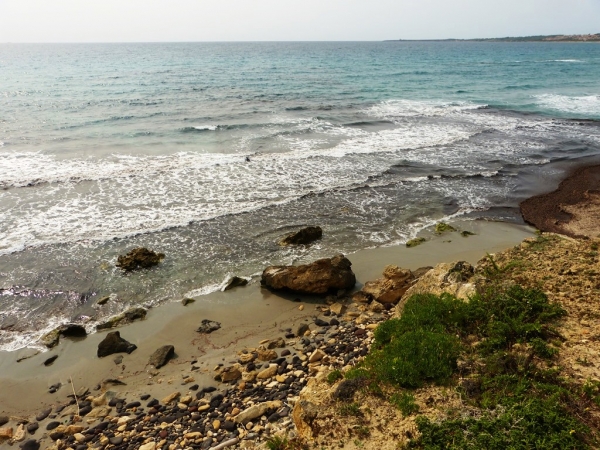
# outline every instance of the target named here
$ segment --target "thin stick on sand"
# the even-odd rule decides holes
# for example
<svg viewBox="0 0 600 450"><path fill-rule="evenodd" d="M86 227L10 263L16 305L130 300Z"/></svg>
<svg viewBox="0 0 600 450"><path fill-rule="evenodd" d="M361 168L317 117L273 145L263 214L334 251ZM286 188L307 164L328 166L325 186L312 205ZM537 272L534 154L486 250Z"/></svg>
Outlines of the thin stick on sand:
<svg viewBox="0 0 600 450"><path fill-rule="evenodd" d="M79 416L80 410L78 401L77 396L75 391L74 386L72 379L72 377L70 377L70 381L72 388L73 392L77 407L77 416Z"/></svg>

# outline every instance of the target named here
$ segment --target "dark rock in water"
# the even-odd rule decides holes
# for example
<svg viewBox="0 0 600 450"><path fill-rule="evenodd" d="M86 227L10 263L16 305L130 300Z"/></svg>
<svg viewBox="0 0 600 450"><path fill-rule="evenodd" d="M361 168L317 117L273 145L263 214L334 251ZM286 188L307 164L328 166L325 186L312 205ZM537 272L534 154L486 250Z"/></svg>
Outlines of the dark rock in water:
<svg viewBox="0 0 600 450"><path fill-rule="evenodd" d="M53 364L56 359L57 359L59 355L53 355L44 361L44 366L49 366Z"/></svg>
<svg viewBox="0 0 600 450"><path fill-rule="evenodd" d="M351 289L356 284L356 278L351 269L351 262L341 254L333 258L320 259L310 264L298 266L271 266L264 269L261 279L261 285L274 290L285 290L303 294L322 295L332 292Z"/></svg>
<svg viewBox="0 0 600 450"><path fill-rule="evenodd" d="M106 304L110 299L110 296L106 296L101 298L96 302L96 304L101 306Z"/></svg>
<svg viewBox="0 0 600 450"><path fill-rule="evenodd" d="M114 328L120 326L131 323L137 320L145 319L148 311L144 308L139 307L135 307L128 310L123 313L118 315L111 318L107 321L96 326L96 330L100 330Z"/></svg>
<svg viewBox="0 0 600 450"><path fill-rule="evenodd" d="M143 268L149 268L159 264L159 262L166 256L162 253L156 253L153 251L146 248L135 248L125 255L121 255L118 257L116 266L127 272Z"/></svg>
<svg viewBox="0 0 600 450"><path fill-rule="evenodd" d="M283 246L296 245L307 245L313 242L322 238L323 231L321 227L315 226L309 226L302 229L296 232L288 234L280 240L279 245Z"/></svg>
<svg viewBox="0 0 600 450"><path fill-rule="evenodd" d="M165 365L174 355L174 345L165 345L154 352L151 356L149 360L148 364L153 366L157 369Z"/></svg>
<svg viewBox="0 0 600 450"><path fill-rule="evenodd" d="M98 344L97 357L104 357L116 353L131 353L138 347L133 344L120 337L120 333L117 331L108 333L104 340Z"/></svg>
<svg viewBox="0 0 600 450"><path fill-rule="evenodd" d="M182 305L184 306L188 306L187 305L195 302L195 299L191 298L184 298L182 301Z"/></svg>
<svg viewBox="0 0 600 450"><path fill-rule="evenodd" d="M205 334L209 334L221 328L221 324L218 322L206 319L202 320L201 325L197 330L197 332Z"/></svg>
<svg viewBox="0 0 600 450"><path fill-rule="evenodd" d="M39 427L39 425L37 422L33 422L28 424L27 424L26 428L28 432L28 433L32 434L36 434L35 433Z"/></svg>
<svg viewBox="0 0 600 450"><path fill-rule="evenodd" d="M223 289L223 291L227 291L232 289L238 287L246 286L248 284L248 280L240 277L234 276L229 279L227 283Z"/></svg>
<svg viewBox="0 0 600 450"><path fill-rule="evenodd" d="M2 426L9 422L9 417L5 416L0 416L0 426Z"/></svg>
<svg viewBox="0 0 600 450"><path fill-rule="evenodd" d="M69 337L86 337L87 333L84 327L80 325L76 324L63 324L43 336L40 341L48 348L52 348L59 344L60 336Z"/></svg>
<svg viewBox="0 0 600 450"><path fill-rule="evenodd" d="M39 450L40 448L40 444L36 441L32 439L30 439L19 445L20 449L25 450Z"/></svg>

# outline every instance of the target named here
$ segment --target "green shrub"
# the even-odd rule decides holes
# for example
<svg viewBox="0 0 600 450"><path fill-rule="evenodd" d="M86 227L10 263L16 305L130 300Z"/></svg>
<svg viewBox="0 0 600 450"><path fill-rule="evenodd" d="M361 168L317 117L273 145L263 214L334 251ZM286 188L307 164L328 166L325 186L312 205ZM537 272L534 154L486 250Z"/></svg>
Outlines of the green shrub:
<svg viewBox="0 0 600 450"><path fill-rule="evenodd" d="M415 399L413 395L405 392L393 394L390 398L390 402L400 410L405 417L409 416L419 411L419 406L415 403Z"/></svg>
<svg viewBox="0 0 600 450"><path fill-rule="evenodd" d="M473 332L486 338L479 348L488 352L500 349L508 349L517 342L531 342L537 339L546 339L554 334L552 329L545 324L564 316L567 312L556 304L551 304L544 293L535 289L525 289L519 286L513 286L503 291L495 291L474 297L468 304L468 320Z"/></svg>
<svg viewBox="0 0 600 450"><path fill-rule="evenodd" d="M444 383L450 378L456 366L456 362L460 349L460 344L457 337L444 332L434 332L419 329L404 333L396 337L387 345L380 350L372 351L365 360L365 364L372 372L376 379L397 385L402 387L413 388L419 387L428 381L439 383Z"/></svg>
<svg viewBox="0 0 600 450"><path fill-rule="evenodd" d="M328 374L327 377L327 381L329 384L333 384L344 377L341 371L339 370L334 370Z"/></svg>
<svg viewBox="0 0 600 450"><path fill-rule="evenodd" d="M362 412L360 409L360 405L357 403L352 403L348 404L344 404L339 407L339 414L342 416L351 416L358 417L362 416Z"/></svg>
<svg viewBox="0 0 600 450"><path fill-rule="evenodd" d="M503 411L500 408L496 414L489 413L478 419L471 418L445 421L440 423L434 423L423 416L416 418L421 437L411 444L411 448L428 449L474 449L498 450L511 449L518 450L541 449L584 449L589 447L584 442L589 430L563 409L556 398L544 399L529 398Z"/></svg>

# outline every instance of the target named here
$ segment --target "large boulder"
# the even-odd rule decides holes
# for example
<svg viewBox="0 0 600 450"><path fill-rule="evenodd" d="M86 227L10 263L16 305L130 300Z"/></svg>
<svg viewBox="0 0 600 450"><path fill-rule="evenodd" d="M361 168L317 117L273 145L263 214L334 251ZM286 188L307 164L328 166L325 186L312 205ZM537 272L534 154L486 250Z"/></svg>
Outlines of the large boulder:
<svg viewBox="0 0 600 450"><path fill-rule="evenodd" d="M104 340L99 343L97 353L97 357L104 357L116 353L132 353L137 347L136 345L129 342L122 338L121 337L119 331L115 331L107 334Z"/></svg>
<svg viewBox="0 0 600 450"><path fill-rule="evenodd" d="M310 244L315 241L321 239L323 232L321 227L317 226L309 226L302 229L296 232L288 234L279 241L279 245L283 246L298 245L306 245Z"/></svg>
<svg viewBox="0 0 600 450"><path fill-rule="evenodd" d="M60 336L69 337L73 337L77 338L82 337L86 337L87 335L86 329L82 325L74 324L63 324L41 337L41 343L45 345L46 347L51 348L55 347L59 342Z"/></svg>
<svg viewBox="0 0 600 450"><path fill-rule="evenodd" d="M127 272L139 269L152 267L159 264L159 262L166 256L162 253L155 253L154 251L141 247L139 248L135 248L125 255L118 256L116 266Z"/></svg>
<svg viewBox="0 0 600 450"><path fill-rule="evenodd" d="M473 266L467 262L462 261L439 264L419 278L404 294L401 303L402 304L413 295L418 294L430 294L439 295L443 293L448 293L455 296L460 299L466 300L476 294L476 283ZM397 314L402 312L400 307Z"/></svg>
<svg viewBox="0 0 600 450"><path fill-rule="evenodd" d="M320 259L310 264L298 266L269 266L262 272L261 285L274 290L285 290L303 294L325 295L330 292L336 292L340 290L347 290L353 288L357 280L351 269L351 262L343 255L339 255L333 258Z"/></svg>

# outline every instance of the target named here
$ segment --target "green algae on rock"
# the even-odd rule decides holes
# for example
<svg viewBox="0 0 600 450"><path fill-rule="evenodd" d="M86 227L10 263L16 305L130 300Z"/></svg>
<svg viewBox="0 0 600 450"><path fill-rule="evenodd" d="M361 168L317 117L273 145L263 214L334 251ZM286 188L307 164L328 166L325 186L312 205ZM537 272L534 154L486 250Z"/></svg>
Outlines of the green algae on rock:
<svg viewBox="0 0 600 450"><path fill-rule="evenodd" d="M424 243L425 241L426 243L426 239L421 237L422 238L415 238L410 240L406 242L406 247L411 248L415 247Z"/></svg>

